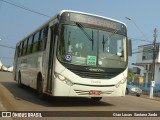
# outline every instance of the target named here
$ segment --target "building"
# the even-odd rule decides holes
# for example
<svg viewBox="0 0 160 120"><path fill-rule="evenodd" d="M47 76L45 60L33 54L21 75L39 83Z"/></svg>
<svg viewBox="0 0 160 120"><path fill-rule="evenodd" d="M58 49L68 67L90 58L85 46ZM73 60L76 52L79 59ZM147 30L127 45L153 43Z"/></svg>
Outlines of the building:
<svg viewBox="0 0 160 120"><path fill-rule="evenodd" d="M136 63L133 63L134 65L144 67L144 82L147 86L147 84L151 84L153 72L153 68L152 70L153 66L153 44L150 44L146 45L138 46L137 58ZM156 85L160 85L160 48L159 50L160 43L157 43L156 45L156 49L155 53L156 53L155 65L155 69L154 80Z"/></svg>

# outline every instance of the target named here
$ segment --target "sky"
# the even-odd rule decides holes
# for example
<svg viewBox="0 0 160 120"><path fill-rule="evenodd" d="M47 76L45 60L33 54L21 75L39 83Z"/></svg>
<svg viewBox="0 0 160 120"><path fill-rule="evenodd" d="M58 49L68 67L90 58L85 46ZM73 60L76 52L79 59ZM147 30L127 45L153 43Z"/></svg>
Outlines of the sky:
<svg viewBox="0 0 160 120"><path fill-rule="evenodd" d="M0 59L4 65L9 66L13 65L14 53L14 48L17 42L37 28L49 19L48 17L28 11L14 6L3 1L5 1L28 8L31 10L39 12L44 14L48 16L53 16L61 10L72 10L90 13L99 15L107 17L118 20L123 22L127 25L128 33L128 38L132 40L132 48L133 52L137 52L138 46L148 44L150 40L152 44L154 38L153 37L153 32L156 27L158 31L157 38L157 42L160 42L159 38L160 34L159 35L160 27L160 0L0 0ZM131 66L131 63L136 63L136 54L133 54L132 57L129 57L129 66ZM131 20L126 19L125 17L129 17ZM3 46L8 46L6 47L1 47Z"/></svg>

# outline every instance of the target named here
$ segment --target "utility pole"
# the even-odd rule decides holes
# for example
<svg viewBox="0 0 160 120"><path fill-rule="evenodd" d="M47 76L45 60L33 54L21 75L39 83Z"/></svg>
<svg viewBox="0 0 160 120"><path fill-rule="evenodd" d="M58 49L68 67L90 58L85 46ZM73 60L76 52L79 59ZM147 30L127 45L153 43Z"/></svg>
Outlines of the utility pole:
<svg viewBox="0 0 160 120"><path fill-rule="evenodd" d="M154 32L154 36L153 49L153 57L152 70L152 79L150 89L150 98L153 98L153 89L155 85L154 76L155 78L155 62L157 53L156 55L157 52L156 47L157 30L155 27Z"/></svg>

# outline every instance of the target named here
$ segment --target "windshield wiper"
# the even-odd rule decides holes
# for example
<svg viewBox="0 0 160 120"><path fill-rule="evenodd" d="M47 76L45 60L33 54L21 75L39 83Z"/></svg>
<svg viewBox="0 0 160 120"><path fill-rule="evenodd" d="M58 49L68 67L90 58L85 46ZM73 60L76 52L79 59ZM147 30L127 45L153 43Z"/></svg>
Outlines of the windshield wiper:
<svg viewBox="0 0 160 120"><path fill-rule="evenodd" d="M109 35L109 37L107 38L105 39L103 34L103 42L102 40L103 48L103 52L104 50L104 46L107 40L108 41L110 39L107 39L110 38L117 33L117 30L115 30Z"/></svg>
<svg viewBox="0 0 160 120"><path fill-rule="evenodd" d="M103 48L103 52L104 50L105 44L108 39L108 38L105 39L103 34L103 42L102 40Z"/></svg>
<svg viewBox="0 0 160 120"><path fill-rule="evenodd" d="M80 28L80 29L85 35L88 39L89 40L92 42L92 51L93 49L94 44L93 33L93 29L92 32L92 37L90 37L90 36L86 31L85 29L80 23L76 22L76 26L77 24L78 28Z"/></svg>

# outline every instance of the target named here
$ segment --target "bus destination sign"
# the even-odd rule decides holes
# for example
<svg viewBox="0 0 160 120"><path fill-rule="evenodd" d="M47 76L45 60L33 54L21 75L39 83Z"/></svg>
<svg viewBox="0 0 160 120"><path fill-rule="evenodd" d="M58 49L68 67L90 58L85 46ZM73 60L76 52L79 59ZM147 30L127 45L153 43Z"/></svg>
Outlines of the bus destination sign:
<svg viewBox="0 0 160 120"><path fill-rule="evenodd" d="M125 25L124 25L121 23L119 23L115 21L108 19L100 17L89 15L77 13L70 12L72 13L67 12L62 15L62 19L68 20L70 21L83 23L88 24L90 24L103 27L109 29L115 30L124 33L122 34L126 34L126 29Z"/></svg>

